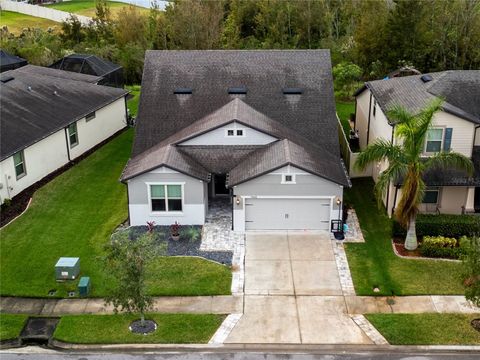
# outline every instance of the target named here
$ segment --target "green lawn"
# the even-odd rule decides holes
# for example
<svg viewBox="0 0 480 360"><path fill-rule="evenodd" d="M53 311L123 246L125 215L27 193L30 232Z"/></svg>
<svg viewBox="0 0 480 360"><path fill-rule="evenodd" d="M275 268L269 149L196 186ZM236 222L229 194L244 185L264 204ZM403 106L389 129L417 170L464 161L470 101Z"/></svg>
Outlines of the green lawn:
<svg viewBox="0 0 480 360"><path fill-rule="evenodd" d="M131 115L136 116L138 111L138 107L141 88L141 86L139 85L126 85L125 88L130 91L130 94L134 97L129 100L127 105Z"/></svg>
<svg viewBox="0 0 480 360"><path fill-rule="evenodd" d="M62 2L54 4L46 5L45 6L53 8L59 10L76 14L91 17L95 16L95 0L72 0L67 2ZM112 15L116 16L122 8L129 6L130 5L122 2L109 1L110 10ZM138 11L147 12L150 10L142 7L138 7Z"/></svg>
<svg viewBox="0 0 480 360"><path fill-rule="evenodd" d="M138 319L138 315L117 314L119 315L84 315L62 316L54 334L54 338L65 342L91 344L145 343L165 343L169 344L190 343L207 343L224 319L225 315L199 314L151 314L146 317L155 321L158 327L156 331L147 335L130 333L128 327L131 322Z"/></svg>
<svg viewBox="0 0 480 360"><path fill-rule="evenodd" d="M428 260L412 260L399 258L394 254L391 244L391 221L384 211L379 210L373 191L373 182L371 178L364 178L360 179L353 179L353 188L345 190L345 203L353 205L358 215L360 223L366 242L346 244L346 251L357 295L393 295L450 294L463 294L463 288L460 280L461 264L452 262ZM373 293L374 287L380 287L380 293Z"/></svg>
<svg viewBox="0 0 480 360"><path fill-rule="evenodd" d="M20 334L20 333L23 328L28 317L27 315L7 314L0 313L0 341L3 341L17 338Z"/></svg>
<svg viewBox="0 0 480 360"><path fill-rule="evenodd" d="M123 168L130 154L133 132L130 128L84 160L50 182L34 194L33 201L28 211L13 223L0 231L0 273L1 295L40 297L46 297L50 289L57 289L57 297L65 297L67 291L76 289L77 281L61 283L57 283L54 278L54 265L60 256L80 257L81 275L91 276L93 297L102 297L106 295L106 278L101 261L105 244L115 227L127 218L127 206L126 187L118 181ZM150 294L155 295L173 295L230 294L231 270L225 266L201 259L180 257L161 257L155 262L156 275L150 282Z"/></svg>
<svg viewBox="0 0 480 360"><path fill-rule="evenodd" d="M47 19L36 17L14 12L1 10L0 13L0 27L7 26L10 32L17 35L21 33L24 28L40 28L46 30L46 29L55 27L60 28L62 24Z"/></svg>
<svg viewBox="0 0 480 360"><path fill-rule="evenodd" d="M479 318L480 314L448 314L426 313L424 314L372 314L366 315L367 318L387 340L391 345L480 345L480 332L474 329L470 324L471 320L475 318Z"/></svg>
<svg viewBox="0 0 480 360"><path fill-rule="evenodd" d="M350 115L350 114L355 113L355 102L350 102L336 101L336 110L339 118L342 124L342 126L346 135L349 136L349 133L351 128L349 123Z"/></svg>

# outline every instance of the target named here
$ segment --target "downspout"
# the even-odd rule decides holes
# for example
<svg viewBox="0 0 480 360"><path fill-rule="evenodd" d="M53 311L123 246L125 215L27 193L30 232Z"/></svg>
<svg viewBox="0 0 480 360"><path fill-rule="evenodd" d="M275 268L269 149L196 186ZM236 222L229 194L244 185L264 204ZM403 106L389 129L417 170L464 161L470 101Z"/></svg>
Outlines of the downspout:
<svg viewBox="0 0 480 360"><path fill-rule="evenodd" d="M368 120L367 131L367 135L366 144L368 147L369 141L370 128L371 116L371 112L372 96L372 92L370 91L369 109Z"/></svg>
<svg viewBox="0 0 480 360"><path fill-rule="evenodd" d="M67 128L64 128L66 144L67 153L68 161L71 162L71 158L69 149L69 145L67 132Z"/></svg>
<svg viewBox="0 0 480 360"><path fill-rule="evenodd" d="M125 182L124 183L127 188L127 204L128 218L127 218L129 225L131 225L130 222L130 208L129 204L130 206L129 190L128 184L129 183Z"/></svg>
<svg viewBox="0 0 480 360"><path fill-rule="evenodd" d="M475 146L476 138L476 133L478 128L479 130L480 126L480 125L476 126L475 126L473 142L473 146Z"/></svg>
<svg viewBox="0 0 480 360"><path fill-rule="evenodd" d="M387 190L386 199L386 204L387 214L389 210L389 202L390 190L391 182L389 182ZM395 125L393 124L391 125L392 127L391 143L393 146L394 138L394 133Z"/></svg>
<svg viewBox="0 0 480 360"><path fill-rule="evenodd" d="M233 195L233 188L232 190L231 196L232 208L232 222L231 229L233 232L234 228L234 208L236 199L236 195Z"/></svg>

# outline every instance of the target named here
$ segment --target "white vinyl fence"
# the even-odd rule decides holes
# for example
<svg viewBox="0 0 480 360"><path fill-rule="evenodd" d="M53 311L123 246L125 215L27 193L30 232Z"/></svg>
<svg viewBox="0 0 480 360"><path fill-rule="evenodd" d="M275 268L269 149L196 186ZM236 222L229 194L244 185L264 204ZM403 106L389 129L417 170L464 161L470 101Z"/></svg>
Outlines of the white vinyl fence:
<svg viewBox="0 0 480 360"><path fill-rule="evenodd" d="M16 12L32 16L48 19L57 22L62 22L71 17L71 13L66 12L50 8L34 5L12 1L4 0L0 0L0 6L2 10ZM75 14L75 15L82 24L88 25L92 18L84 16Z"/></svg>

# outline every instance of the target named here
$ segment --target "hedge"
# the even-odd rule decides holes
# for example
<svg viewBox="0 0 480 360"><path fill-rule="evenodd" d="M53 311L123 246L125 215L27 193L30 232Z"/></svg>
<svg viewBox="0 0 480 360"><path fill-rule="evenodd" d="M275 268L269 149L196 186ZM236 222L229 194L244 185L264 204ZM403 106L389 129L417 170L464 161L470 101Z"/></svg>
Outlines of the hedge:
<svg viewBox="0 0 480 360"><path fill-rule="evenodd" d="M442 236L446 237L459 238L463 236L472 237L476 235L480 235L480 216L468 215L448 215L444 214L438 215L420 214L417 216L416 227L417 236ZM392 229L394 237L406 237L406 230L396 221L394 221Z"/></svg>
<svg viewBox="0 0 480 360"><path fill-rule="evenodd" d="M436 258L442 258L459 259L465 252L465 246L462 246L457 239L440 236L437 237L425 236L420 246L420 252L422 256ZM466 239L462 242L468 241L467 237L462 239Z"/></svg>

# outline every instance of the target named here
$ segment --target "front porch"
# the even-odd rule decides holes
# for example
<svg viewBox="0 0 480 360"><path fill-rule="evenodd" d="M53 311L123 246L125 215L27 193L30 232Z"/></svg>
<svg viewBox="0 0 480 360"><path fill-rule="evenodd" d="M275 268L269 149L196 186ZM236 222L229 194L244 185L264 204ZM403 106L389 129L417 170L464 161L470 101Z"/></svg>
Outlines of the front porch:
<svg viewBox="0 0 480 360"><path fill-rule="evenodd" d="M239 240L243 239L244 235L233 232L232 227L232 221L233 219L231 197L227 196L220 197L209 198L208 209L203 228L201 250L210 251L234 251L235 247Z"/></svg>

